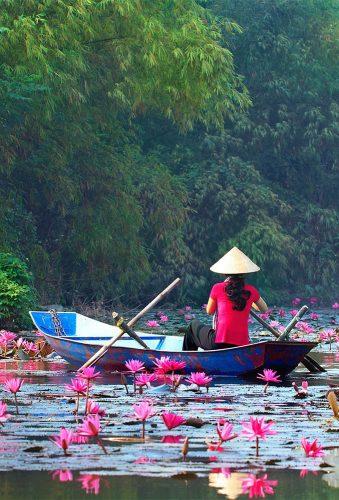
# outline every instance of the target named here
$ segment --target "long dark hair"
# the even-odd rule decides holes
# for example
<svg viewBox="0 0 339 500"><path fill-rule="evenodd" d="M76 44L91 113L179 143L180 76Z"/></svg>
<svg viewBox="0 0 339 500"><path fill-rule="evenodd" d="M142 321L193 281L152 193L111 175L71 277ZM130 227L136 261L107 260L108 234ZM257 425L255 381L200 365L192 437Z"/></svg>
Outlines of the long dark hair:
<svg viewBox="0 0 339 500"><path fill-rule="evenodd" d="M243 275L230 275L226 281L225 292L228 297L233 303L233 310L241 311L245 309L246 303L250 296L250 292L248 290L244 290L245 283Z"/></svg>

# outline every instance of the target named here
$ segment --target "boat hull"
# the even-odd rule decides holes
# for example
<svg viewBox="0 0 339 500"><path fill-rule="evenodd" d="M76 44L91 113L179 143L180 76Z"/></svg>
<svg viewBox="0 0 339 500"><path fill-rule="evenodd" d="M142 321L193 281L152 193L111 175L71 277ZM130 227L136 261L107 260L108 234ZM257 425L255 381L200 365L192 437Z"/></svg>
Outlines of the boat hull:
<svg viewBox="0 0 339 500"><path fill-rule="evenodd" d="M148 370L154 369L154 361L164 355L186 363L186 368L180 372L188 374L194 371L203 371L208 374L230 376L241 376L257 372L265 368L274 369L282 375L286 375L295 369L305 355L318 344L310 342L284 342L270 341L254 343L244 346L212 351L169 351L152 349L148 350L115 346L110 347L106 353L95 365L99 368L109 371L126 371L125 362L131 359L136 359L142 361ZM73 366L77 368L81 366L97 352L100 347L97 343L93 343L89 340L85 341L76 340L69 337L58 337L44 333L45 338L56 352Z"/></svg>

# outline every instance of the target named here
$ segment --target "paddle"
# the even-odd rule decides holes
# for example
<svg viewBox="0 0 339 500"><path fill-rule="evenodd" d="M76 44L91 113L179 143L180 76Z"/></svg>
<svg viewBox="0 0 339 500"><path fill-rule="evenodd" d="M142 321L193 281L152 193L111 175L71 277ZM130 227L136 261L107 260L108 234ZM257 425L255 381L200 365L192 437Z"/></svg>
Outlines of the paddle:
<svg viewBox="0 0 339 500"><path fill-rule="evenodd" d="M131 329L128 323L126 323L122 316L121 316L116 312L112 312L112 316L116 324L121 330L122 334L126 333L133 339L137 341L140 345L146 349L150 349L149 348L145 342L138 336L136 332ZM116 343L116 338L115 341Z"/></svg>
<svg viewBox="0 0 339 500"><path fill-rule="evenodd" d="M327 371L315 360L310 356L306 355L301 363L312 373L321 372ZM279 332L272 327L264 320L251 309L250 313L252 317L253 317L262 325L276 337L278 341L281 336ZM297 321L292 324L292 320L286 328L283 333L284 334L289 327L288 334L295 324L308 309L306 305L306 310L301 309L294 318L298 317Z"/></svg>
<svg viewBox="0 0 339 500"><path fill-rule="evenodd" d="M134 317L126 324L130 327L133 326L142 316L150 310L171 291L179 284L180 280L181 279L177 278L158 295L143 309ZM110 346L111 346L120 338L124 335L125 331L120 331L118 335L117 335L111 339L103 346L88 360L80 367L78 371L83 369L94 364L105 355Z"/></svg>

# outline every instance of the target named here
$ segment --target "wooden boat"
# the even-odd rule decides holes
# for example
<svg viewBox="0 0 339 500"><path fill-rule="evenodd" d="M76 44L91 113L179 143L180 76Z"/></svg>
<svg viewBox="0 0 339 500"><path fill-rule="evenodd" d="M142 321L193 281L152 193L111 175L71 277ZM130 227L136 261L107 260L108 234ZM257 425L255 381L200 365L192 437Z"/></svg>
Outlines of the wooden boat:
<svg viewBox="0 0 339 500"><path fill-rule="evenodd" d="M125 335L97 362L96 366L105 370L114 371L126 371L125 362L130 359L137 359L143 362L146 368L150 370L154 368L153 361L161 356L169 356L179 361L185 361L186 367L180 373L189 373L193 371L203 371L209 374L229 376L240 376L258 372L265 368L273 369L284 375L294 370L305 355L309 353L317 344L313 342L292 342L262 341L243 346L213 351L182 351L182 337L140 332L138 334L151 349L145 350L133 339ZM59 336L55 334L55 327L50 313L46 311L31 311L30 315L35 325L44 336L54 350L74 367L82 366L108 340L120 332L117 327L94 320L74 312L61 312L57 314L62 326L63 334Z"/></svg>

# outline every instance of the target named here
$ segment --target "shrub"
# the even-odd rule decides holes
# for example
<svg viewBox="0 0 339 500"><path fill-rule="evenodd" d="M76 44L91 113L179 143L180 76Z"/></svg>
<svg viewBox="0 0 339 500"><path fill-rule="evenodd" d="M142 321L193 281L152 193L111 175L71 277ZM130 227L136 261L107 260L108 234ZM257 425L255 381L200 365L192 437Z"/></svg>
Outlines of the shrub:
<svg viewBox="0 0 339 500"><path fill-rule="evenodd" d="M34 304L35 298L35 293L32 282L32 276L26 264L18 258L8 253L0 253L0 328L17 328L24 327L29 325L28 309Z"/></svg>

